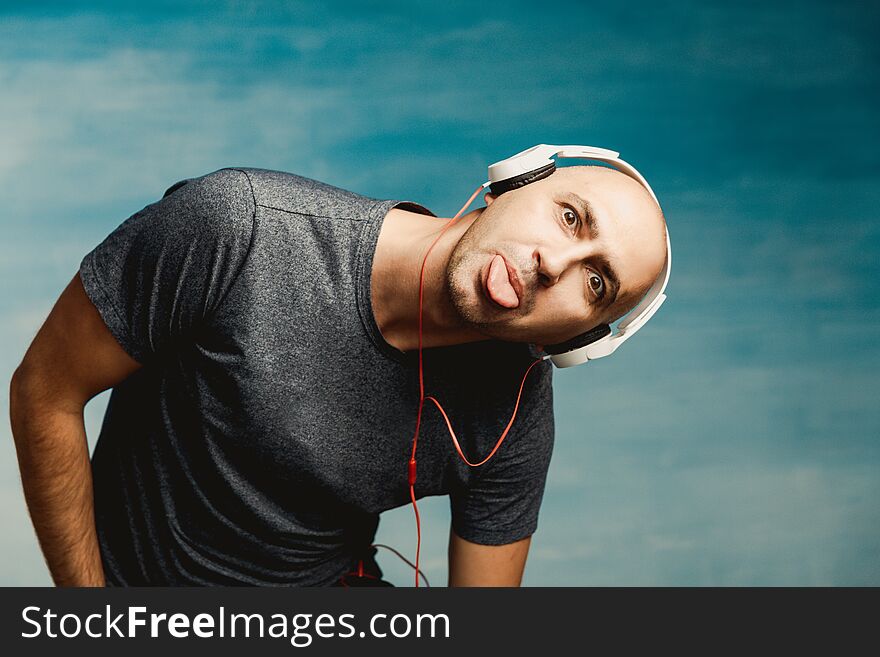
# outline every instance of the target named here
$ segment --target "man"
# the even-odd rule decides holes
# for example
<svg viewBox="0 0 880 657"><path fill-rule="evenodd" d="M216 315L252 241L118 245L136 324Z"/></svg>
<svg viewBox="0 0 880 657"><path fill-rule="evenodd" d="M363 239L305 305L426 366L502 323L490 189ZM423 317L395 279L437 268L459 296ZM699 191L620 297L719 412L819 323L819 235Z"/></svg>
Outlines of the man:
<svg viewBox="0 0 880 657"><path fill-rule="evenodd" d="M381 511L409 503L407 470L418 404L418 285L423 255L446 222L415 202L372 199L289 173L249 168L227 168L173 185L162 198L130 217L88 254L42 326L12 379L11 415L26 498L52 576L57 585L333 585L360 561L374 577L381 576L371 545ZM510 418L520 379L541 345L564 341L604 321L613 321L635 306L662 269L665 256L664 220L647 191L629 177L605 167L566 167L539 181L504 194L458 219L443 235L426 261L423 340L426 393L440 399L469 458L484 458ZM420 431L416 496L449 495L451 509L449 585L519 585L541 502L553 444L552 365L544 360L527 378L516 420L502 448L488 464L471 469L457 457L442 417L426 405ZM83 407L94 395L112 386L113 390L91 464L83 424ZM492 262L501 255L507 276Z"/></svg>

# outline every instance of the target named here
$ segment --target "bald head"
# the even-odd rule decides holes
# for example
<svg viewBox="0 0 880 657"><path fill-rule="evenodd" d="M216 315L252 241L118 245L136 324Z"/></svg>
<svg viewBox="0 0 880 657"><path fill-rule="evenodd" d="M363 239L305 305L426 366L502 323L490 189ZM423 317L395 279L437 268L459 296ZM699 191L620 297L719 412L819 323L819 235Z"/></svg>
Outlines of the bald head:
<svg viewBox="0 0 880 657"><path fill-rule="evenodd" d="M592 206L603 203L611 220L621 227L620 237L630 243L626 250L631 260L642 264L630 285L623 285L613 303L606 308L602 316L601 323L611 324L625 315L639 303L663 270L667 258L666 241L666 222L662 211L648 190L633 178L613 168L597 165L579 165L559 168L554 174L567 179L573 190L582 189L585 200Z"/></svg>

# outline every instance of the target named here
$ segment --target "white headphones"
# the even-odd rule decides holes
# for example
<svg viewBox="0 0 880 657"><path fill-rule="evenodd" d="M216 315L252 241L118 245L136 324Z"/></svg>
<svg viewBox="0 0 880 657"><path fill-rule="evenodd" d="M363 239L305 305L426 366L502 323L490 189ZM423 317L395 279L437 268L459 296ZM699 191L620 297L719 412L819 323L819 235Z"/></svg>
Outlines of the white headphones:
<svg viewBox="0 0 880 657"><path fill-rule="evenodd" d="M612 333L609 324L602 324L563 343L543 346L544 360L548 358L558 367L569 367L609 355L634 334L654 315L667 297L664 293L669 277L671 266L671 246L667 228L666 235L667 258L664 268L643 298L618 324L616 333ZM619 152L588 146L539 144L488 167L489 179L482 187L489 186L492 193L498 195L547 177L556 170L556 164L552 157L590 159L604 162L634 179L647 189L660 207L657 197L643 176L632 166L619 158Z"/></svg>

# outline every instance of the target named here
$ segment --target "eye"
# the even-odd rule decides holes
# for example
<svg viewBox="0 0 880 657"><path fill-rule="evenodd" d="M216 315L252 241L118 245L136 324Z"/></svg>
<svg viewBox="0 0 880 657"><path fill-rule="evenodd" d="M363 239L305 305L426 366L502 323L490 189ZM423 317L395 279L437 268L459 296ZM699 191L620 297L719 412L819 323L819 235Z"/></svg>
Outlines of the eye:
<svg viewBox="0 0 880 657"><path fill-rule="evenodd" d="M588 270L588 284L591 290L600 301L605 295L606 291L604 279L600 275L595 272ZM580 216L571 206L563 205L562 219L568 228L577 228L581 222Z"/></svg>
<svg viewBox="0 0 880 657"><path fill-rule="evenodd" d="M576 212L572 208L565 206L563 210L562 216L564 221L568 227L576 227L580 222L580 218Z"/></svg>
<svg viewBox="0 0 880 657"><path fill-rule="evenodd" d="M601 276L594 272L590 271L588 273L588 284L593 292L594 292L600 300L605 295L605 283Z"/></svg>

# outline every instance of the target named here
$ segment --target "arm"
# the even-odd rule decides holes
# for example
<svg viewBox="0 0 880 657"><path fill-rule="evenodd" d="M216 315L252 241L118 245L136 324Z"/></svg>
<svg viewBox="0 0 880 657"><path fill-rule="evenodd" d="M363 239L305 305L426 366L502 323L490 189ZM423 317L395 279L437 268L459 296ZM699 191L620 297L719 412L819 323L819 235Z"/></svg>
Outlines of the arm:
<svg viewBox="0 0 880 657"><path fill-rule="evenodd" d="M449 560L449 587L493 586L504 587L516 587L520 586L531 540L530 536L507 545L481 545L462 539L450 528L448 556Z"/></svg>
<svg viewBox="0 0 880 657"><path fill-rule="evenodd" d="M95 525L93 484L82 410L91 397L121 382L164 350L172 350L204 329L241 271L252 242L256 204L246 172L226 168L175 184L159 199L130 216L81 260L79 271L64 291L14 374L10 392L10 412L25 496L38 537L54 581L60 585L105 584Z"/></svg>
<svg viewBox="0 0 880 657"><path fill-rule="evenodd" d="M95 395L121 382L140 367L117 343L87 296L78 274L71 281L61 295L14 373L10 387L10 416L25 497L36 532L53 580L57 586L105 586L105 580L95 526L91 469L83 417L84 406Z"/></svg>

